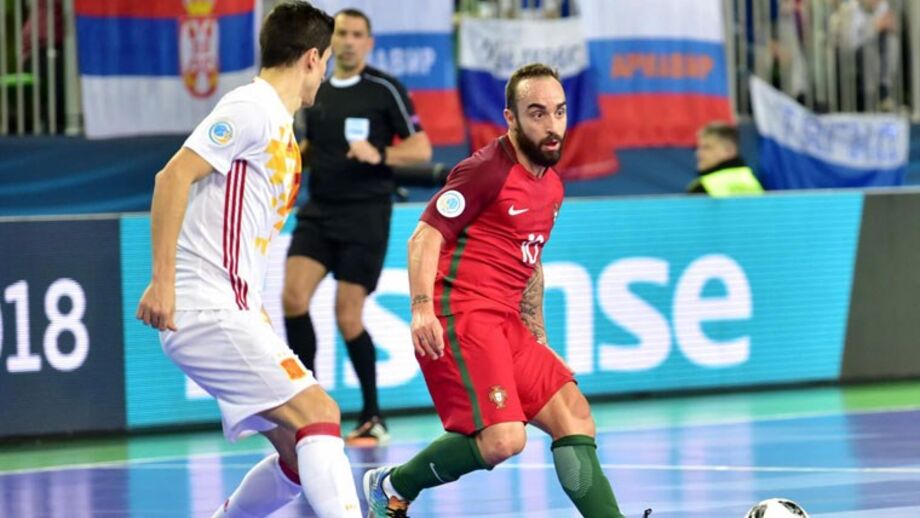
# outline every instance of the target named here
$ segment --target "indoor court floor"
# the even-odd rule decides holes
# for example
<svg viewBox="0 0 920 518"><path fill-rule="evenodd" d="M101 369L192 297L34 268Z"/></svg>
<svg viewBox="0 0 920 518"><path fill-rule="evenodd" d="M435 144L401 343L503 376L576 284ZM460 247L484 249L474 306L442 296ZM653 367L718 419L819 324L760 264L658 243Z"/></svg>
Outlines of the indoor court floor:
<svg viewBox="0 0 920 518"><path fill-rule="evenodd" d="M639 518L646 507L654 508L653 518L742 518L752 504L768 497L785 497L797 501L815 518L920 518L920 382L897 383L645 399L594 403L600 459L628 518ZM209 517L249 469L268 449L266 441L254 437L229 446L218 431L190 433L0 445L0 517ZM409 511L413 517L578 517L557 482L549 449L549 439L533 429L524 453L490 472L476 472L457 482L422 494ZM432 414L389 419L393 440L386 448L348 449L357 482L367 468L404 461L440 433L439 421ZM272 516L281 517L315 516L302 498Z"/></svg>

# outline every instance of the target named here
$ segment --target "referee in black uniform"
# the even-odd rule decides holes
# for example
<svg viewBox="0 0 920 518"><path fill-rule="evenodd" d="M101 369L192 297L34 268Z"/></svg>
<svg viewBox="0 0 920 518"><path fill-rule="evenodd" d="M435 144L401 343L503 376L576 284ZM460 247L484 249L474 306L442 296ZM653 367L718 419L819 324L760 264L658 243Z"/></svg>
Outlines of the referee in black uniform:
<svg viewBox="0 0 920 518"><path fill-rule="evenodd" d="M286 262L283 304L288 342L306 366L313 371L316 352L316 338L309 312L310 303L317 286L328 272L332 272L337 282L335 309L336 320L361 385L364 407L357 427L345 440L354 445L375 445L388 439L386 427L381 417L377 396L375 347L362 322L362 311L366 297L376 288L386 254L395 185L393 167L429 162L432 152L430 142L421 128L406 90L396 79L366 64L366 58L373 45L370 20L360 10L346 9L336 15L332 46L335 57L334 75L320 87L315 104L307 113L306 139L303 145L305 163L309 163L309 202L301 208ZM397 135L401 142L392 144Z"/></svg>

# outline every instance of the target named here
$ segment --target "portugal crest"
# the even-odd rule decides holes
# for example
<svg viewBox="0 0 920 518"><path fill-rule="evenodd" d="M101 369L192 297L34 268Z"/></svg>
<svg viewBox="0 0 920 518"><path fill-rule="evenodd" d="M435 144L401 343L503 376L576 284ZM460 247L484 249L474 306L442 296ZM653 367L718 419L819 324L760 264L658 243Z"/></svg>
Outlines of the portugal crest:
<svg viewBox="0 0 920 518"><path fill-rule="evenodd" d="M183 5L187 14L180 18L179 36L180 64L183 83L187 91L197 98L208 98L217 91L219 68L219 39L217 18L213 14L215 0L183 0Z"/></svg>
<svg viewBox="0 0 920 518"><path fill-rule="evenodd" d="M489 400L499 409L504 408L507 402L507 392L500 386L496 385L491 388L489 395Z"/></svg>

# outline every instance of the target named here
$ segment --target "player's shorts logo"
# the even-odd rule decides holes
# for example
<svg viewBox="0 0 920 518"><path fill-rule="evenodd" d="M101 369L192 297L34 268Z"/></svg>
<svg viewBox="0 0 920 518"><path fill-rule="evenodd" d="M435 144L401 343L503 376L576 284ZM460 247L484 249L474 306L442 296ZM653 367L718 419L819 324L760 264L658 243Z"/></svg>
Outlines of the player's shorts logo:
<svg viewBox="0 0 920 518"><path fill-rule="evenodd" d="M507 392L500 386L497 385L492 387L489 394L489 398L492 403L495 404L498 409L504 408L508 400Z"/></svg>
<svg viewBox="0 0 920 518"><path fill-rule="evenodd" d="M306 374L305 370L302 366L299 361L294 358L287 358L280 363L281 367L285 370L288 376L292 380L296 380L304 377Z"/></svg>
<svg viewBox="0 0 920 518"><path fill-rule="evenodd" d="M209 127L208 135L210 140L215 144L219 146L224 146L230 143L234 135L234 129L231 123L227 121L217 121Z"/></svg>
<svg viewBox="0 0 920 518"><path fill-rule="evenodd" d="M454 218L460 215L465 210L465 198L459 191L453 190L445 192L438 197L436 204L437 209L440 214L447 218Z"/></svg>

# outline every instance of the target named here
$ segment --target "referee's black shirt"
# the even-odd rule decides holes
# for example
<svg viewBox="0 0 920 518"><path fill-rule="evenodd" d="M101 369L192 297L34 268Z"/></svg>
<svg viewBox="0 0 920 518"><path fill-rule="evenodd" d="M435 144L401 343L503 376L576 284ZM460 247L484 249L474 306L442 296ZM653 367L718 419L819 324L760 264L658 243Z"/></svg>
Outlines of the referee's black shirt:
<svg viewBox="0 0 920 518"><path fill-rule="evenodd" d="M330 79L322 84L318 91L315 103L307 112L306 136L309 141L310 168L309 187L311 201L322 203L374 201L389 202L395 187L393 171L389 166L366 164L346 157L349 147L345 132L346 118L366 119L369 124L368 141L378 149L391 145L395 135L404 139L421 130L414 108L405 89L395 78L366 65L361 74L345 80Z"/></svg>

